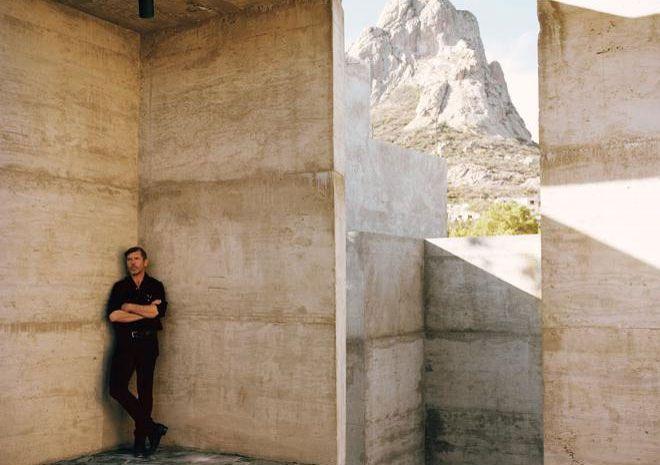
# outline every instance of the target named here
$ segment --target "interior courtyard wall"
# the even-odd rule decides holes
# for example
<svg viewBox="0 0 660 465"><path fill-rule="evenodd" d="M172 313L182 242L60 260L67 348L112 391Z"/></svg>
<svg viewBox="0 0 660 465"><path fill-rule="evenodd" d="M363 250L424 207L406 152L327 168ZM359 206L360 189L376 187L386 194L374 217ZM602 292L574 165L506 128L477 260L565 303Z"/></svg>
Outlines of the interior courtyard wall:
<svg viewBox="0 0 660 465"><path fill-rule="evenodd" d="M427 463L438 463L495 465L500 464L543 465L541 337L540 296L540 235L511 236L438 238L425 240L424 271L425 302L424 391L426 415L425 442Z"/></svg>
<svg viewBox="0 0 660 465"><path fill-rule="evenodd" d="M0 463L16 465L31 464L83 454L116 446L125 437L126 415L121 415L107 391L107 372L112 335L104 313L111 284L123 275L122 252L137 241L138 178L137 173L139 99L139 35L56 3L39 0L3 0L0 4L0 206L1 291L0 296L0 411L3 419L0 429Z"/></svg>
<svg viewBox="0 0 660 465"><path fill-rule="evenodd" d="M333 131L338 87L333 79L336 59L343 59L343 50L337 51L339 1L295 1L212 20L192 29L158 32L142 37L142 98L140 164L140 240L153 254L154 272L167 286L170 304L156 378L155 412L166 423L176 424L166 443L234 452L251 456L320 464L343 463L342 400L345 343L343 311L345 236L341 138Z"/></svg>

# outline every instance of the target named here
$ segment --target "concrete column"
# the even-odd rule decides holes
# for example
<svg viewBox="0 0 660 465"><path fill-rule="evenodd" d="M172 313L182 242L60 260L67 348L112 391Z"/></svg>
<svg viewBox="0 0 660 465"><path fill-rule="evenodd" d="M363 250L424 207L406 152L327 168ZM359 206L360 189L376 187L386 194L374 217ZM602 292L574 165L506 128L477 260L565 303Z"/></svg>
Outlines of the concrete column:
<svg viewBox="0 0 660 465"><path fill-rule="evenodd" d="M113 447L122 439L121 417L107 393L107 366L111 336L104 311L111 284L123 275L122 252L137 241L139 79L138 75L139 35L52 2L36 0L3 0L0 4L0 296L0 463L16 465L40 463Z"/></svg>
<svg viewBox="0 0 660 465"><path fill-rule="evenodd" d="M424 348L422 290L424 245L422 240L370 233L350 231L348 235L347 249L348 273L348 365L347 369L348 419L347 465L389 465L400 464L421 465L424 461L423 361Z"/></svg>
<svg viewBox="0 0 660 465"><path fill-rule="evenodd" d="M660 111L658 15L636 14L633 3L611 2L591 2L593 7L579 7L543 0L539 2L541 29L540 50L542 257L542 280L545 464L647 464L657 464L660 456L660 355L660 227L658 203L660 196L660 162L658 142L660 134ZM616 4L626 17L602 9Z"/></svg>
<svg viewBox="0 0 660 465"><path fill-rule="evenodd" d="M344 395L345 347L345 241L342 152L343 137L334 129L341 114L341 84L335 81L344 60L341 8L339 1L287 1L274 6L250 9L185 30L171 30L142 37L142 97L140 164L140 240L154 256L154 273L166 283L171 304L162 341L155 412L159 418L176 426L168 440L178 444L267 458L319 464L343 464L345 409Z"/></svg>

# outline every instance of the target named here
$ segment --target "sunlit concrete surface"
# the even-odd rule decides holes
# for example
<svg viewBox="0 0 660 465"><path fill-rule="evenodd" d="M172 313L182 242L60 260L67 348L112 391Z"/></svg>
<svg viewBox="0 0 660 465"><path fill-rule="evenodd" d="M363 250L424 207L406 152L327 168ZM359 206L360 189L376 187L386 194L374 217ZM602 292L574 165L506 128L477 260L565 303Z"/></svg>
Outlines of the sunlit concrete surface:
<svg viewBox="0 0 660 465"><path fill-rule="evenodd" d="M563 3L567 5L571 5L603 13L632 18L651 15L660 13L660 1L656 0L628 0L624 1L618 0L562 0L556 3Z"/></svg>
<svg viewBox="0 0 660 465"><path fill-rule="evenodd" d="M217 453L177 447L162 447L153 455L147 458L134 458L131 448L120 448L92 455L87 455L68 460L54 462L49 465L135 465L139 464L160 465L230 465L238 464L245 465L290 465L297 462L277 462L268 460L251 458L243 456Z"/></svg>
<svg viewBox="0 0 660 465"><path fill-rule="evenodd" d="M545 465L576 463L607 465L657 465L660 454L660 284L660 226L657 201L660 195L660 89L658 85L660 46L658 39L660 15L632 14L634 5L645 2L617 2L621 8L603 10L610 2L581 2L579 7L557 2L539 1L541 32L539 45L541 140L542 286Z"/></svg>

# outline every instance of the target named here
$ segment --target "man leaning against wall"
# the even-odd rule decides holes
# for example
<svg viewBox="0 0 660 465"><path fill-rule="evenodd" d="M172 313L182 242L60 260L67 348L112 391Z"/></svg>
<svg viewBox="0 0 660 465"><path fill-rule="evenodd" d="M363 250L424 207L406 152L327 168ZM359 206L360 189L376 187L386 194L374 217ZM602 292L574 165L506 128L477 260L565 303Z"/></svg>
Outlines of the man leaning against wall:
<svg viewBox="0 0 660 465"><path fill-rule="evenodd" d="M128 249L124 254L127 273L126 277L113 285L106 311L107 315L113 326L115 337L115 347L111 362L109 381L110 394L128 413L135 422L133 452L136 457L146 457L156 452L161 438L167 431L167 427L160 423L155 422L151 416L153 403L153 382L156 360L159 354L158 332L163 329L161 321L167 311L167 303L163 284L145 272L149 263L146 251L142 248L137 246ZM128 389L129 380L135 370L137 377L137 398ZM149 447L145 446L148 437Z"/></svg>

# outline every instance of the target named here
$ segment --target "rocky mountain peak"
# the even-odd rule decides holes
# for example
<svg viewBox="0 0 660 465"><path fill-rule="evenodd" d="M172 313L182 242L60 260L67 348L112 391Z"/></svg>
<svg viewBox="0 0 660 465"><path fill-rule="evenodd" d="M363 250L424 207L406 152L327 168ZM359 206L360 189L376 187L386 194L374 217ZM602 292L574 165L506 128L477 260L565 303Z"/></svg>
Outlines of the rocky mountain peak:
<svg viewBox="0 0 660 465"><path fill-rule="evenodd" d="M502 70L497 62L488 63L475 16L467 11L458 10L447 0L391 0L383 10L376 26L366 28L348 51L348 56L369 62L372 75L372 104L374 111L393 106L406 107L410 110L405 112L409 118L401 129L405 131L446 127L459 131L473 131L480 134L516 139L522 142L531 142L531 136L511 101Z"/></svg>

